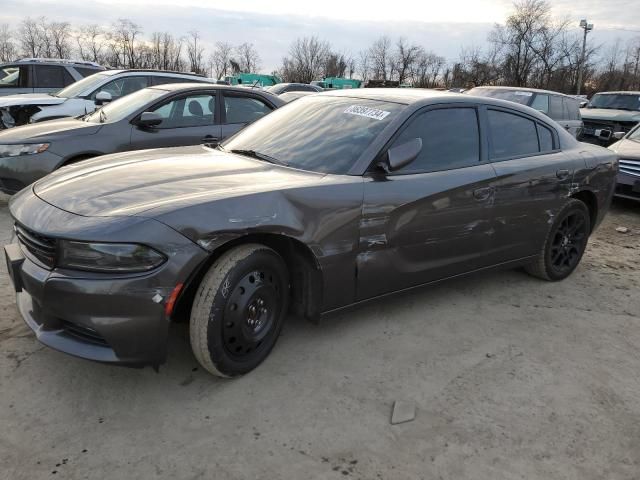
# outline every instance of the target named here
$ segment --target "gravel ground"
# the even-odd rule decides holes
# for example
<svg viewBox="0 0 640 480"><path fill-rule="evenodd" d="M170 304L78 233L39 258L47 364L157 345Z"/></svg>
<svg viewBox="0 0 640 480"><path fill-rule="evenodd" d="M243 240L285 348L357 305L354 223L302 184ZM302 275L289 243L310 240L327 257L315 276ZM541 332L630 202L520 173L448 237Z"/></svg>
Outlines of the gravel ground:
<svg viewBox="0 0 640 480"><path fill-rule="evenodd" d="M612 211L592 239L582 264L572 277L561 283L544 283L515 270L471 277L378 302L327 318L318 327L291 318L270 358L251 375L232 381L217 380L199 369L189 347L186 326L173 326L169 362L156 374L151 369L135 370L96 364L72 358L40 346L17 314L3 261L0 272L0 477L13 480L50 478L293 479L553 479L640 479L640 204L616 201ZM416 406L415 420L399 425L389 425L394 400ZM0 241L7 242L11 230L5 198L0 196ZM628 227L628 234L615 231L618 226Z"/></svg>

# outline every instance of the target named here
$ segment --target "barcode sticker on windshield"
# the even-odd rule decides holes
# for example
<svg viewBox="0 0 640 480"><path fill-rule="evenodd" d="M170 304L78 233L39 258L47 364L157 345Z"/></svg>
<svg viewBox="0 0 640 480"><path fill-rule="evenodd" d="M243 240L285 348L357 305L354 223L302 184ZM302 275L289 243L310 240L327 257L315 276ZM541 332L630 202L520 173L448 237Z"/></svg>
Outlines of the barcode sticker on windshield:
<svg viewBox="0 0 640 480"><path fill-rule="evenodd" d="M529 97L532 96L532 92L521 91L517 91L513 94L520 96L525 96Z"/></svg>
<svg viewBox="0 0 640 480"><path fill-rule="evenodd" d="M351 114L374 119L378 120L382 120L391 113L390 112L364 106L352 105L345 110L344 113Z"/></svg>

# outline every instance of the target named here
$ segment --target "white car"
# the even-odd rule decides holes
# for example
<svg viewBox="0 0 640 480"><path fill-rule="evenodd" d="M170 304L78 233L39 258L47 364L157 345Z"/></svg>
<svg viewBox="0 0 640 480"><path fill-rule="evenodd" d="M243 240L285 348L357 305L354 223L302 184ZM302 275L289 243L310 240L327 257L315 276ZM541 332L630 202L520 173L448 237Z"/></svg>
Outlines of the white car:
<svg viewBox="0 0 640 480"><path fill-rule="evenodd" d="M212 83L216 81L194 74L153 70L107 70L82 79L57 92L48 94L25 94L0 97L0 129L38 122L66 117L74 117L87 114L104 104L149 86L173 83Z"/></svg>

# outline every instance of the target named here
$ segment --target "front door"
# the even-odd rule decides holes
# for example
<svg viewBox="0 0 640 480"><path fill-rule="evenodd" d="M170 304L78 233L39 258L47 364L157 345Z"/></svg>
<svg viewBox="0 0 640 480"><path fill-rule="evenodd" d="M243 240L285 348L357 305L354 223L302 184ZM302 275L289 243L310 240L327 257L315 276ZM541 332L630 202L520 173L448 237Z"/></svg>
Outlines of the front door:
<svg viewBox="0 0 640 480"><path fill-rule="evenodd" d="M194 92L187 95L177 96L149 110L160 115L163 119L161 124L153 128L143 128L133 125L131 137L131 149L138 149L208 144L216 144L220 141L221 133L221 128L217 120L216 97L216 92Z"/></svg>
<svg viewBox="0 0 640 480"><path fill-rule="evenodd" d="M460 274L490 265L493 260L487 255L494 232L492 216L494 169L482 159L478 111L473 107L448 106L428 109L415 114L391 143L390 147L401 145L415 138L421 138L424 145L418 158L398 172L386 175L371 173L365 182L363 211L360 229L360 250L357 258L358 300Z"/></svg>

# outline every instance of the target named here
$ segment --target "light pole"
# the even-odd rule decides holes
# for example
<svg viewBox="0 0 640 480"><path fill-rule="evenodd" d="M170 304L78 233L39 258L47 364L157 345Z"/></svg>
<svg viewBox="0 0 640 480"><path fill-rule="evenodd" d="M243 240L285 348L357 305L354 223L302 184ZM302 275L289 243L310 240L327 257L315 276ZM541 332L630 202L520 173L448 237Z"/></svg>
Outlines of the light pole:
<svg viewBox="0 0 640 480"><path fill-rule="evenodd" d="M579 26L584 30L582 51L578 74L577 96L581 93L581 89L583 74L585 68L585 64L586 44L587 34L593 29L594 25L590 23L585 19L581 19Z"/></svg>

